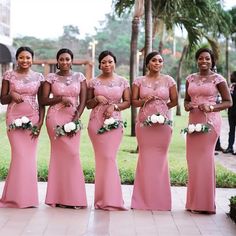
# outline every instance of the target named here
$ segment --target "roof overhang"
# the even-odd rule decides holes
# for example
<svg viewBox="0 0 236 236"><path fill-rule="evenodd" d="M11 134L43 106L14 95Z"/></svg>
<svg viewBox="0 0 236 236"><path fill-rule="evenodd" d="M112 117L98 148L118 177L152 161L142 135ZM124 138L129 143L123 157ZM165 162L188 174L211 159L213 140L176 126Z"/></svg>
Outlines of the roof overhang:
<svg viewBox="0 0 236 236"><path fill-rule="evenodd" d="M0 43L0 64L3 64L12 63L10 62L15 63L15 54L16 50L11 46L5 45Z"/></svg>

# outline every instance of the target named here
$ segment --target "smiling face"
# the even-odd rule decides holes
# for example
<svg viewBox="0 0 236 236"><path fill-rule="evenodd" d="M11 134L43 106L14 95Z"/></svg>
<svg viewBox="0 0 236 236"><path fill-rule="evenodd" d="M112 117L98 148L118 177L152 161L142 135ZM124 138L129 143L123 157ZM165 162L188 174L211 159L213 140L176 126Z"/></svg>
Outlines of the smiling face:
<svg viewBox="0 0 236 236"><path fill-rule="evenodd" d="M60 55L58 59L58 65L60 69L60 70L65 71L70 70L70 69L72 65L72 59L70 54L68 53L64 53L60 54Z"/></svg>
<svg viewBox="0 0 236 236"><path fill-rule="evenodd" d="M206 71L211 70L212 66L212 62L211 55L207 52L202 52L197 59L197 61L198 67L200 71Z"/></svg>
<svg viewBox="0 0 236 236"><path fill-rule="evenodd" d="M23 52L20 52L17 58L17 62L19 67L23 69L29 69L31 67L32 63L33 60L32 55L30 52L26 51L21 51Z"/></svg>
<svg viewBox="0 0 236 236"><path fill-rule="evenodd" d="M100 68L103 72L104 73L112 73L115 69L115 62L113 57L109 55L105 56L101 61L100 64Z"/></svg>
<svg viewBox="0 0 236 236"><path fill-rule="evenodd" d="M161 70L163 66L163 60L162 56L158 54L159 55L156 55L149 60L151 61L149 61L147 66L149 70L150 71L154 72L158 72L161 71Z"/></svg>

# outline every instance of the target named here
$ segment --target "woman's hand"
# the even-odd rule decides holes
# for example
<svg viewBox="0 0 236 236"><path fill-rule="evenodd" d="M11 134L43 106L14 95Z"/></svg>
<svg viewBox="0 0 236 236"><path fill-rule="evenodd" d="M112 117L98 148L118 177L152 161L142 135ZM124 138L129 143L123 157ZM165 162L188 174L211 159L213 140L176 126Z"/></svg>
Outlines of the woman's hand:
<svg viewBox="0 0 236 236"><path fill-rule="evenodd" d="M198 107L198 109L204 112L211 112L210 106L206 104L200 104Z"/></svg>
<svg viewBox="0 0 236 236"><path fill-rule="evenodd" d="M194 110L194 106L190 103L192 102L188 102L184 104L185 110L186 112L187 110L187 112L192 110L193 108Z"/></svg>
<svg viewBox="0 0 236 236"><path fill-rule="evenodd" d="M62 97L62 99L61 103L66 107L74 106L73 105L73 103L70 98L66 97Z"/></svg>
<svg viewBox="0 0 236 236"><path fill-rule="evenodd" d="M110 104L104 112L104 116L106 119L111 117L113 113L115 110L115 108L113 104L111 104L111 106Z"/></svg>
<svg viewBox="0 0 236 236"><path fill-rule="evenodd" d="M104 105L108 104L108 101L106 97L101 95L99 95L95 97L95 99L99 104L103 104Z"/></svg>
<svg viewBox="0 0 236 236"><path fill-rule="evenodd" d="M39 124L35 124L32 128L31 137L33 138L37 138L39 135L41 130L42 124L43 123L37 123Z"/></svg>
<svg viewBox="0 0 236 236"><path fill-rule="evenodd" d="M13 91L11 92L10 93L11 97L14 102L18 104L24 101L22 97L19 93Z"/></svg>
<svg viewBox="0 0 236 236"><path fill-rule="evenodd" d="M153 95L149 95L151 96L148 96L142 99L142 106L145 106L146 103L156 100L156 97Z"/></svg>

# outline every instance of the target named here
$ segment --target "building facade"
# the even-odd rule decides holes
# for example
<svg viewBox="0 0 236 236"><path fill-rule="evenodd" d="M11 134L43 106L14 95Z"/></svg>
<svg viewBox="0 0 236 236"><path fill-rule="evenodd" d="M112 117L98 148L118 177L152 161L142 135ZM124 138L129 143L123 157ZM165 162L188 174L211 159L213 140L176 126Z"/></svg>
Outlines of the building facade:
<svg viewBox="0 0 236 236"><path fill-rule="evenodd" d="M8 69L11 67L14 62L14 57L15 51L12 45L11 28L11 0L0 0L0 76Z"/></svg>

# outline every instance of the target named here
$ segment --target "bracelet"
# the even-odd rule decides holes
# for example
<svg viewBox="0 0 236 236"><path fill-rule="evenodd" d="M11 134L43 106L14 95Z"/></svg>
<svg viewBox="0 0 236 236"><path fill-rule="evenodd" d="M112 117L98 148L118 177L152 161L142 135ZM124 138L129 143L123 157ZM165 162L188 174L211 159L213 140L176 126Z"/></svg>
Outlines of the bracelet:
<svg viewBox="0 0 236 236"><path fill-rule="evenodd" d="M209 108L212 113L214 110L214 106L212 105L210 105Z"/></svg>
<svg viewBox="0 0 236 236"><path fill-rule="evenodd" d="M113 104L114 106L114 110L116 111L120 111L120 110L117 104Z"/></svg>

